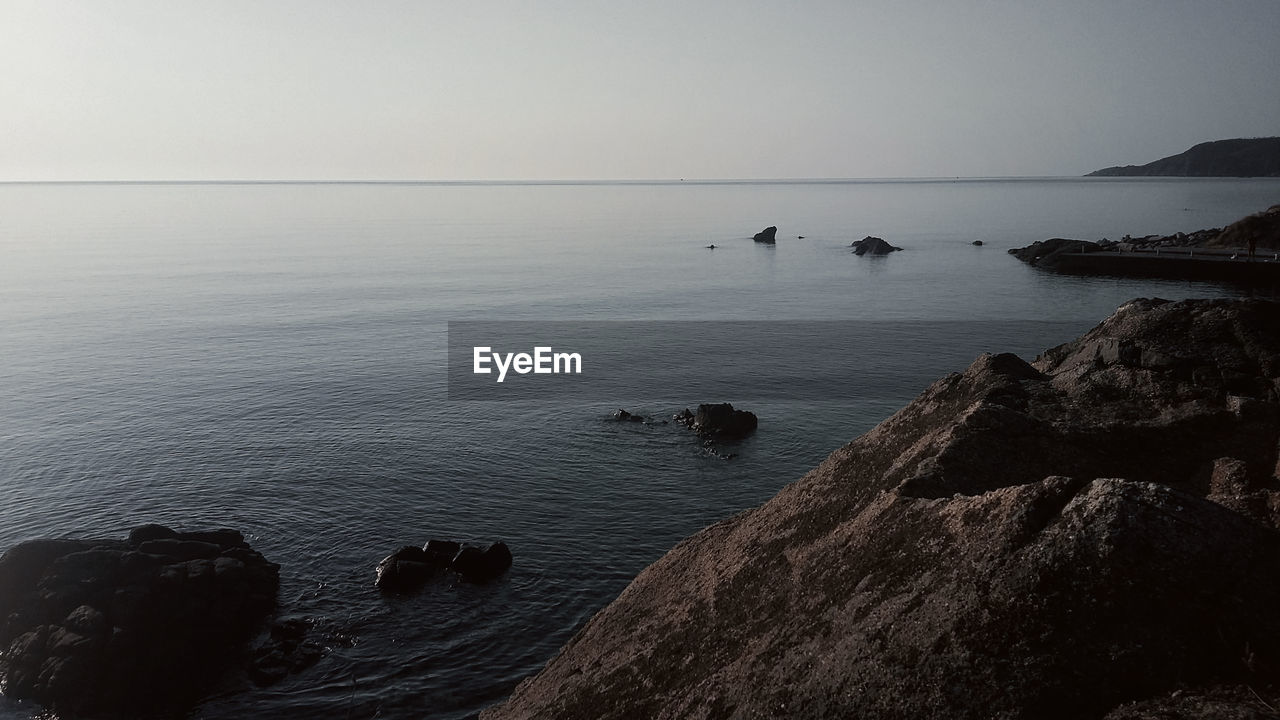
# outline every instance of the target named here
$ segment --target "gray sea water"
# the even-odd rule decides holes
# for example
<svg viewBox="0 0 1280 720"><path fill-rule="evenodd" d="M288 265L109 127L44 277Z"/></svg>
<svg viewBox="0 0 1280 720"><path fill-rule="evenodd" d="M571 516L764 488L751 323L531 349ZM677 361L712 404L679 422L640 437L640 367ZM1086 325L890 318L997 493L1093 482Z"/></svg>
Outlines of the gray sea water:
<svg viewBox="0 0 1280 720"><path fill-rule="evenodd" d="M281 607L355 636L314 667L269 689L227 688L194 710L192 717L461 718L500 700L673 543L708 524L759 503L909 400L945 371L962 370L979 352L1013 350L1027 356L1089 328L1130 298L1240 296L1240 288L1185 282L1056 276L1024 266L1004 251L1052 236L1098 239L1218 227L1280 201L1280 180L1087 179L498 184L6 184L0 193L0 549L32 537L121 535L138 523L242 528L254 546L282 566ZM654 397L647 387L609 397L449 403L444 369L448 321L843 321L894 329L838 357L858 380L845 397L788 402L785 391L747 405L760 416L760 430L726 462L672 426L608 422L618 406L662 417L687 405L752 397ZM502 580L481 586L442 581L411 597L384 597L373 586L373 567L390 550L434 537L509 543L516 563ZM847 245L869 234L906 248L885 258L855 258ZM0 717L29 718L38 708L0 698ZM779 227L777 246L752 243L751 235L770 224Z"/></svg>

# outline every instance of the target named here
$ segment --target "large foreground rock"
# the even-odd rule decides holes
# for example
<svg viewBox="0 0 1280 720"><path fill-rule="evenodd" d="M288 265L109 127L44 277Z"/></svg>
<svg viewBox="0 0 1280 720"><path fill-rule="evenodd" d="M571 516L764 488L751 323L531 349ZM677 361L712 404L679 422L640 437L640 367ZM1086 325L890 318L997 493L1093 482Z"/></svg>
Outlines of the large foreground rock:
<svg viewBox="0 0 1280 720"><path fill-rule="evenodd" d="M1280 305L1258 301L1134 301L1084 336L1028 363L1012 355L982 356L962 374L952 374L762 506L709 527L670 550L584 627L538 675L523 682L504 704L484 712L485 720L505 718L1083 718L1258 717L1280 671L1280 553L1277 451L1280 434Z"/></svg>
<svg viewBox="0 0 1280 720"><path fill-rule="evenodd" d="M62 715L110 713L130 716L179 713L213 686L228 668L240 660L248 640L275 606L279 568L251 548L235 530L181 533L154 524L136 529L127 540L38 540L18 544L0 557L0 685L7 696L34 699Z"/></svg>

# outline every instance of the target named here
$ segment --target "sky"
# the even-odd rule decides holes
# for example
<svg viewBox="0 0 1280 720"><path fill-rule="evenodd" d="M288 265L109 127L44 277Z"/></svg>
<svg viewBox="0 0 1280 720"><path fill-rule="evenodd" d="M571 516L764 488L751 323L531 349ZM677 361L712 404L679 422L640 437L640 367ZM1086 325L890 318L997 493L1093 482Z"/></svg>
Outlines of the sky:
<svg viewBox="0 0 1280 720"><path fill-rule="evenodd" d="M388 0L0 0L0 180L497 180L1076 176L1104 166L1150 162L1207 140L1280 135L1280 1L1103 0L978 2L689 0L630 3L577 0L498 1Z"/></svg>

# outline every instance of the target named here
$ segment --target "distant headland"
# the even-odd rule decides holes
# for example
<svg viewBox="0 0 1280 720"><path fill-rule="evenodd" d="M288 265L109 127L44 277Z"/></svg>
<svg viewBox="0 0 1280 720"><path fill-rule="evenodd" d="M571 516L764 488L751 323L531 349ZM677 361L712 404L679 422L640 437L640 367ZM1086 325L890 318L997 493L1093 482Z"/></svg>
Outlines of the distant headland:
<svg viewBox="0 0 1280 720"><path fill-rule="evenodd" d="M1197 144L1184 152L1145 164L1109 167L1091 172L1087 176L1113 177L1120 176L1220 177L1280 177L1280 137L1220 140Z"/></svg>

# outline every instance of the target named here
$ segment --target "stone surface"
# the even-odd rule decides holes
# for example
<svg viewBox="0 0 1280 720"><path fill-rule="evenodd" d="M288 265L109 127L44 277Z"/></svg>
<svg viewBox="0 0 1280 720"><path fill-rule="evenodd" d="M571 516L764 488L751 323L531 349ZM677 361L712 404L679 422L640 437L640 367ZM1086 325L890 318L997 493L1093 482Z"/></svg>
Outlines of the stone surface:
<svg viewBox="0 0 1280 720"><path fill-rule="evenodd" d="M641 573L615 601L591 619L539 674L522 682L506 702L481 714L485 718L998 718L1002 719L1260 717L1280 674L1280 535L1271 512L1242 512L1276 507L1280 412L1280 305L1261 301L1143 301L1132 301L1083 337L1048 351L1031 364L1011 355L982 356L966 370L941 379L898 413L843 448L761 507L720 522L687 539Z"/></svg>
<svg viewBox="0 0 1280 720"><path fill-rule="evenodd" d="M771 226L754 235L753 240L758 243L775 244L777 228L776 226Z"/></svg>
<svg viewBox="0 0 1280 720"><path fill-rule="evenodd" d="M136 714L181 712L215 684L238 660L253 632L275 607L279 568L251 549L237 531L181 533L154 524L133 530L128 541L96 540L39 540L18 544L0 557L0 682L9 697L35 700L64 715L111 713Z"/></svg>

